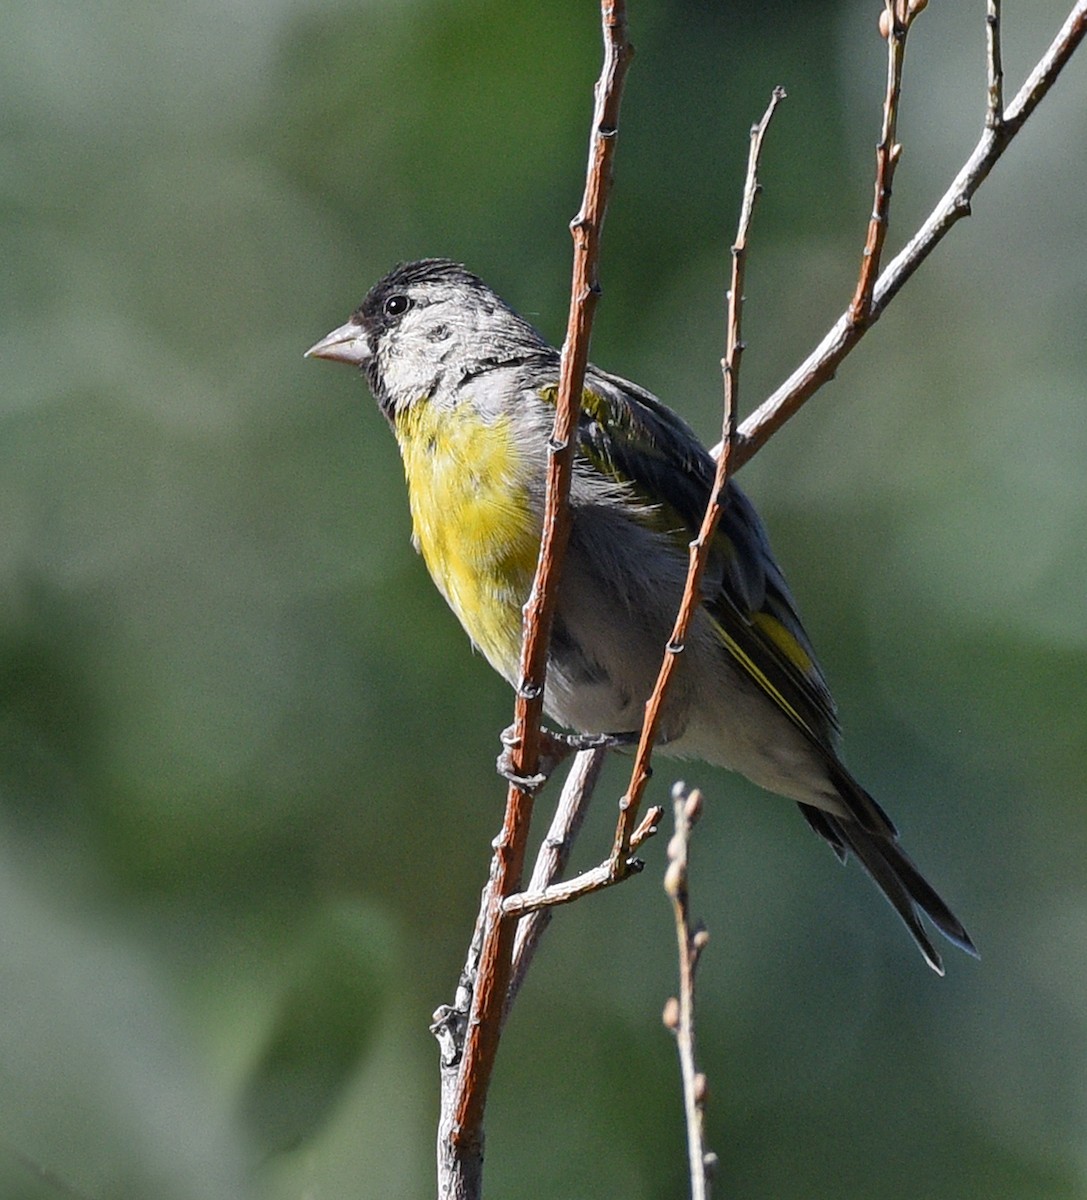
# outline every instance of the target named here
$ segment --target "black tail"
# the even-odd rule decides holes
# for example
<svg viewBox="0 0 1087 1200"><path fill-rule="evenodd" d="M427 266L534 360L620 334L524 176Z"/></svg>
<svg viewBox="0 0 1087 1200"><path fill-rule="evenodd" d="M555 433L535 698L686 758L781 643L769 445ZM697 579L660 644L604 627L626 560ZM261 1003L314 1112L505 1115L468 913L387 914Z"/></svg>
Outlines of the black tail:
<svg viewBox="0 0 1087 1200"><path fill-rule="evenodd" d="M844 862L851 851L899 914L930 966L939 974L944 974L941 957L932 944L921 919L923 912L949 941L974 957L978 957L978 952L962 924L926 880L892 834L871 832L852 820L841 819L809 805L800 804L799 808L811 828L828 842L840 860Z"/></svg>

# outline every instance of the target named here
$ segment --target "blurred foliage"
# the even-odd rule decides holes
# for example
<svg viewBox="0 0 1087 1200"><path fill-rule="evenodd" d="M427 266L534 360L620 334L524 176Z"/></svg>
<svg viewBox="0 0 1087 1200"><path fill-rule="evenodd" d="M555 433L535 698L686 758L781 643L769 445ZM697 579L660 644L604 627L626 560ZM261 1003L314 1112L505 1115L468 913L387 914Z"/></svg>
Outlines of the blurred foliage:
<svg viewBox="0 0 1087 1200"><path fill-rule="evenodd" d="M258 1141L271 1152L293 1149L318 1129L342 1094L371 1045L379 1026L388 971L374 956L377 943L371 924L351 909L324 915L306 934L297 975L288 988L258 1062L249 1075L240 1108Z"/></svg>
<svg viewBox="0 0 1087 1200"><path fill-rule="evenodd" d="M397 452L359 380L300 358L393 262L431 253L462 258L556 338L565 324L571 218L578 204L599 48L595 5L566 1L519 7L488 0L290 0L210 6L32 0L7 12L0 50L0 248L6 284L0 292L0 932L0 1194L8 1199L417 1196L430 1191L437 1086L429 1013L453 994L503 796L491 769L510 696L467 645L412 553ZM715 938L703 966L701 1036L725 1191L750 1197L1087 1197L1087 743L1085 250L1082 146L1087 138L1085 63L1075 60L958 228L827 390L746 471L840 697L851 758L983 947L980 965L951 954L947 979L931 977L860 871L839 871L787 806L695 763L683 769L714 798L695 845L695 902ZM712 440L719 420L722 291L750 125L777 82L791 94L768 140L749 274L743 394L748 409L790 370L845 304L864 235L883 66L873 4L649 0L630 6L637 57L628 84L593 357L659 392ZM672 1048L658 1017L675 975L668 915L653 847L643 879L558 915L510 1025L492 1095L487 1174L494 1195L665 1197L683 1193L684 1155ZM912 36L891 242L899 246L974 144L983 110L982 8L932 6ZM1040 0L1006 13L1008 83L1017 85L1064 15L1059 0ZM577 855L588 865L606 840L621 767L612 767Z"/></svg>

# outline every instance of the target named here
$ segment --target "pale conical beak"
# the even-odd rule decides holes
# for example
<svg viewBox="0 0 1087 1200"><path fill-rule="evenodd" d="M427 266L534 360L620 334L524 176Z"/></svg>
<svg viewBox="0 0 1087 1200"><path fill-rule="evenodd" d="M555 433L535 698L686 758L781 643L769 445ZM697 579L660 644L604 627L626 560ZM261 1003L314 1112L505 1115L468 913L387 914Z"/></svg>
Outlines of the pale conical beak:
<svg viewBox="0 0 1087 1200"><path fill-rule="evenodd" d="M354 322L348 322L330 333L307 350L304 356L321 358L362 367L368 363L372 357L367 336L363 326Z"/></svg>

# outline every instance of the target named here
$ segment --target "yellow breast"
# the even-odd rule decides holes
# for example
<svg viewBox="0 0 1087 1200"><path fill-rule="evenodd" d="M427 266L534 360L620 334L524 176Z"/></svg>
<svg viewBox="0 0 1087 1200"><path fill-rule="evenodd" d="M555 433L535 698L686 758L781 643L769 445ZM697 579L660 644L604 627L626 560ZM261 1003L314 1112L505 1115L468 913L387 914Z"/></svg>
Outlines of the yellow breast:
<svg viewBox="0 0 1087 1200"><path fill-rule="evenodd" d="M472 639L495 669L512 681L516 676L521 637L522 607L529 590L539 548L541 521L530 505L523 464L505 415L486 423L469 404L463 404L453 413L422 401L397 414L395 427L407 478L415 544L423 556L433 580Z"/></svg>

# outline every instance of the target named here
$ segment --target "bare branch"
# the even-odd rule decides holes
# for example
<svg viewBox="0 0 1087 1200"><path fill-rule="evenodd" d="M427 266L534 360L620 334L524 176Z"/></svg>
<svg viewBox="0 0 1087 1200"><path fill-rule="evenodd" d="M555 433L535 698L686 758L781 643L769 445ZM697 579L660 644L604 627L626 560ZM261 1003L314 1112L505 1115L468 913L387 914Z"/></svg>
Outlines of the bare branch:
<svg viewBox="0 0 1087 1200"><path fill-rule="evenodd" d="M689 566L684 592L654 689L646 705L646 712L627 794L622 798L610 864L612 872L619 876L631 869L630 856L631 840L644 790L650 777L650 759L659 728L664 700L685 644L689 626L701 602L701 580L722 511L726 485L732 465L739 364L743 348L740 332L743 281L748 233L759 188L757 170L764 137L775 110L786 94L777 87L762 118L752 129L746 180L736 241L732 248L732 268L728 302L726 356L722 363L725 388L723 435L724 453L719 456L714 484L701 527L689 550Z"/></svg>
<svg viewBox="0 0 1087 1200"><path fill-rule="evenodd" d="M914 19L923 6L909 3L905 0L886 0L886 7L880 21L880 30L887 43L887 79L880 139L876 147L876 169L874 201L858 281L850 308L851 317L856 323L863 324L868 321L872 305L872 294L881 263L883 249L889 224L889 213L894 173L901 154L901 147L896 138L898 114L907 35Z"/></svg>
<svg viewBox="0 0 1087 1200"><path fill-rule="evenodd" d="M1003 72L1001 42L1001 0L987 0L986 33L988 80L986 128L997 129L1004 120Z"/></svg>
<svg viewBox="0 0 1087 1200"><path fill-rule="evenodd" d="M935 247L959 220L970 213L971 199L1017 133L1048 92L1087 32L1087 0L1078 0L1064 24L1008 108L1000 125L987 129L955 179L916 234L881 274L875 286L868 322L858 325L848 308L809 356L765 402L741 424L733 453L734 469L740 469L818 389L832 378L840 364ZM720 454L720 443L712 453Z"/></svg>
<svg viewBox="0 0 1087 1200"><path fill-rule="evenodd" d="M539 891L531 890L513 895L504 901L503 911L506 915L517 916L563 905L615 885L640 872L644 864L635 858L628 857L626 868L623 872L615 872L610 858L599 865L569 880L551 884ZM632 853L657 832L664 810L659 806L651 806L630 837L630 849Z"/></svg>
<svg viewBox="0 0 1087 1200"><path fill-rule="evenodd" d="M668 848L669 863L663 884L672 902L679 958L679 996L670 998L664 1009L663 1022L676 1035L684 1099L692 1200L709 1200L711 1176L717 1164L717 1157L705 1147L704 1113L708 1093L706 1079L697 1066L695 1027L695 977L701 954L710 938L703 926L692 927L689 905L689 849L691 830L701 815L702 795L697 789L689 792L684 784L678 782L673 789L675 831Z"/></svg>
<svg viewBox="0 0 1087 1200"><path fill-rule="evenodd" d="M511 759L514 772L523 777L534 776L538 760L538 739L542 717L548 646L558 591L558 580L570 530L569 489L583 383L588 360L593 316L600 293L598 262L601 236L611 182L623 81L634 50L626 39L625 5L619 0L603 0L602 11L605 58L596 89L588 171L582 205L571 225L574 247L572 288L568 324L562 351L555 421L550 443L542 540L535 579L524 612L524 630ZM517 789L511 784L510 798Z"/></svg>
<svg viewBox="0 0 1087 1200"><path fill-rule="evenodd" d="M438 1042L440 1055L440 1114L437 1134L438 1196L469 1200L479 1195L482 1187L482 1156L463 1153L456 1159L451 1149L454 1117L462 1089L461 1068L465 1041L479 967L485 921L490 901L490 879L481 894L481 904L453 1004L440 1006L433 1014L430 1030Z"/></svg>
<svg viewBox="0 0 1087 1200"><path fill-rule="evenodd" d="M607 756L607 748L602 746L579 752L569 770L549 830L541 845L525 895L545 893L565 872L574 842L582 824L589 802ZM541 906L517 924L507 1010L517 995L542 936L551 920L551 906ZM509 899L503 905L504 914L510 915Z"/></svg>
<svg viewBox="0 0 1087 1200"><path fill-rule="evenodd" d="M581 209L572 224L574 255L571 309L562 355L555 422L550 448L542 541L535 579L525 610L519 687L516 695L514 736L510 744L512 771L525 780L537 770L548 644L562 560L568 539L570 520L568 501L575 437L594 308L599 294L597 259L611 176L623 82L632 52L626 33L625 4L620 0L600 0L605 58L597 85L585 192ZM511 981L515 923L502 915L502 901L519 888L532 810L532 791L526 785L510 784L502 830L496 839L484 906L485 910L477 977L469 983L471 1009L464 1033L464 1045L455 1087L444 1091L438 1146L439 1195L454 1200L474 1200L480 1193L482 1175L483 1117Z"/></svg>

